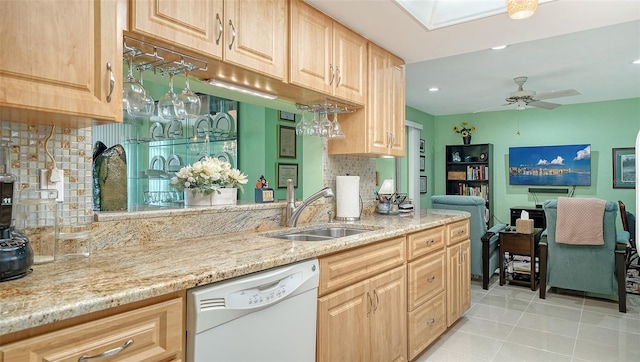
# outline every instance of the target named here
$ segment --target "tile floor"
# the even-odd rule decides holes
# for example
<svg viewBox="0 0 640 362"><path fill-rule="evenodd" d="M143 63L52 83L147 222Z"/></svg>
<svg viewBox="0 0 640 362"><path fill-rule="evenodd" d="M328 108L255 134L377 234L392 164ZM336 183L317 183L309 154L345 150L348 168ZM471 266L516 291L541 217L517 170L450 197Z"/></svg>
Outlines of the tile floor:
<svg viewBox="0 0 640 362"><path fill-rule="evenodd" d="M480 282L472 281L472 305L465 315L437 340L415 361L615 361L640 361L640 295L627 294L627 314L619 313L617 302L549 292L544 300L539 298L539 293L520 286L499 286L496 278L487 291L483 290Z"/></svg>

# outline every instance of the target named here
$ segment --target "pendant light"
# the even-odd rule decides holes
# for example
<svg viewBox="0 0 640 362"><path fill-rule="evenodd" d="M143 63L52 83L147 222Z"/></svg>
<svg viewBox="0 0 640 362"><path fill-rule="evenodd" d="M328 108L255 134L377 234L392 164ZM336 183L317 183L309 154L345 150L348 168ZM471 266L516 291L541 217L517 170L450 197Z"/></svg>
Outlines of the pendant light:
<svg viewBox="0 0 640 362"><path fill-rule="evenodd" d="M538 0L506 0L506 5L508 14L511 19L523 19L527 18L531 16L535 13L538 4Z"/></svg>

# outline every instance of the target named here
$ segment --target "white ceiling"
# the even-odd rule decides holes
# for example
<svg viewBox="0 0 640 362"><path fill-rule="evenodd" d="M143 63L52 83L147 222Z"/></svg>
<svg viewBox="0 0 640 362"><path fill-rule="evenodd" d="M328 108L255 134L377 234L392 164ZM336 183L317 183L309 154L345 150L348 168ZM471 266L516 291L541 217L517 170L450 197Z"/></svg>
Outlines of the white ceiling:
<svg viewBox="0 0 640 362"><path fill-rule="evenodd" d="M304 0L310 4L406 61L406 105L433 115L469 113L481 110L515 110L515 105L504 107L506 94L518 90L513 78L519 76L530 77L523 88L541 93L574 88L583 94L576 96L548 99L552 103L567 104L585 103L617 99L640 98L640 66L630 63L640 58L640 0L559 0L540 4L534 16L523 20L512 20L504 13L460 24L429 31L392 0ZM498 52L489 48L505 44L510 46ZM440 87L440 92L427 92L428 87Z"/></svg>

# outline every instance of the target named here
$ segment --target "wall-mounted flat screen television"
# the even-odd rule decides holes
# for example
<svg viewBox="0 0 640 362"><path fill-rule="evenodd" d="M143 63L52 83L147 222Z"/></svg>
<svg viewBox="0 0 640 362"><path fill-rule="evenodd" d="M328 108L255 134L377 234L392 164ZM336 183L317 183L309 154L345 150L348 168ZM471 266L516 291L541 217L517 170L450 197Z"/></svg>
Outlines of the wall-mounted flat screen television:
<svg viewBox="0 0 640 362"><path fill-rule="evenodd" d="M509 147L509 185L565 186L589 186L591 182L591 167L590 144L579 144L575 145L519 147Z"/></svg>

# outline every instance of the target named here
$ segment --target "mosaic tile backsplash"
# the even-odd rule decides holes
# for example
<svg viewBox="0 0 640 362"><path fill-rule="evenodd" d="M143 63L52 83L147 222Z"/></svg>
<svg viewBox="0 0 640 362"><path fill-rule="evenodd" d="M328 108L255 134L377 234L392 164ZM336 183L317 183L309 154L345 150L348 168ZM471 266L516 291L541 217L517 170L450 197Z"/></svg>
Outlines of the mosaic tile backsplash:
<svg viewBox="0 0 640 362"><path fill-rule="evenodd" d="M78 129L55 127L52 135L47 143L47 138L51 131L51 126L8 122L1 122L0 139L3 144L8 144L10 148L10 172L18 177L19 189L37 190L39 186L39 170L54 167L45 149L45 141L48 150L54 158L58 168L64 171L64 202L58 207L58 225L73 225L82 224L93 221L92 197L91 193L92 181L92 131L90 127Z"/></svg>

